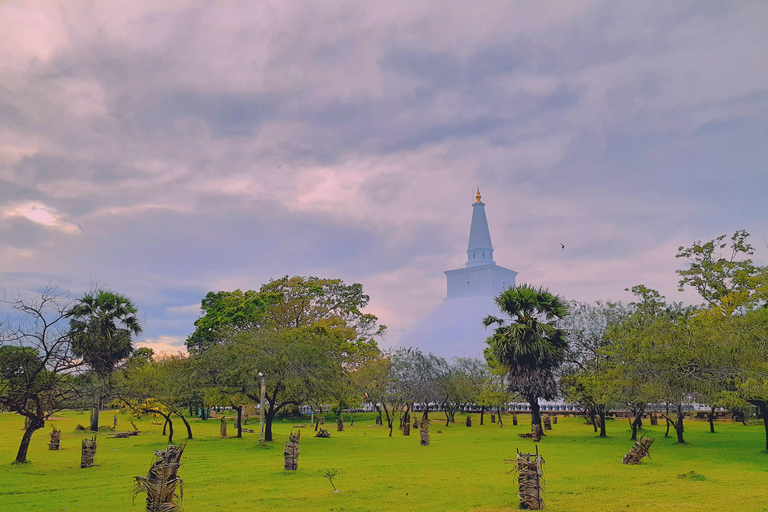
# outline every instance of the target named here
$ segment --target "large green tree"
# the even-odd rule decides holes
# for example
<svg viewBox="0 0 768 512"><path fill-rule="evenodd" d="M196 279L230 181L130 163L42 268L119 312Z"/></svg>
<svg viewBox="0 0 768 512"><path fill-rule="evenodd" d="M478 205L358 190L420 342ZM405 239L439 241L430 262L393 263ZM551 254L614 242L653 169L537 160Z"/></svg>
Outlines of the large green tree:
<svg viewBox="0 0 768 512"><path fill-rule="evenodd" d="M546 288L524 284L501 292L495 299L496 304L502 314L508 316L512 321L489 315L482 321L485 326L496 326L492 335L487 340L490 350L487 354L507 368L510 389L524 397L530 405L532 425L542 426L538 398L553 399L558 395L555 371L564 361L567 348L566 332L556 326L556 322L564 318L568 313L567 305L562 298L551 293Z"/></svg>
<svg viewBox="0 0 768 512"><path fill-rule="evenodd" d="M102 395L110 385L110 379L117 365L130 356L133 350L133 337L139 335L142 331L137 309L131 300L123 295L105 289L87 293L79 299L69 312L71 345L73 353L77 356L91 369L94 375L94 398L90 426L91 430L98 431L99 415Z"/></svg>

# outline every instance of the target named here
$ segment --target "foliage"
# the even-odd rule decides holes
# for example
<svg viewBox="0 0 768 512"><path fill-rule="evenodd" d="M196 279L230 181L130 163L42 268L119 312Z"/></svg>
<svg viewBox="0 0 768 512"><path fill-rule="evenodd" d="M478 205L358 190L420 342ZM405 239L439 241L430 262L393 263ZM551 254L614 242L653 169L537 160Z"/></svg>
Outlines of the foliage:
<svg viewBox="0 0 768 512"><path fill-rule="evenodd" d="M764 303L768 297L768 267L757 267L751 258L745 258L754 254L754 248L747 240L750 235L746 230L738 230L730 237L730 256L724 256L719 252L729 246L725 240L726 234L706 242L696 241L689 247L680 246L676 256L690 261L689 268L676 271L680 275L679 288L681 292L685 286L692 286L705 301L708 307L717 309L726 314L731 314L738 308L743 307L749 309L760 303Z"/></svg>
<svg viewBox="0 0 768 512"><path fill-rule="evenodd" d="M102 378L107 378L114 370L117 364L132 354L132 338L143 332L137 315L138 310L130 299L122 295L106 290L88 293L79 299L69 312L70 332L73 353Z"/></svg>
<svg viewBox="0 0 768 512"><path fill-rule="evenodd" d="M493 335L486 340L491 350L485 353L507 368L510 389L523 395L529 403L533 412L532 420L534 424L541 425L541 420L538 414L538 398L552 399L558 394L554 371L561 365L565 358L567 347L567 339L564 331L554 324L568 314L568 307L561 298L542 287L537 288L526 283L502 292L495 300L501 312L512 318L508 326L504 319L489 315L482 321L486 327L496 325Z"/></svg>
<svg viewBox="0 0 768 512"><path fill-rule="evenodd" d="M19 295L11 299L2 298L2 302L21 314L3 324L0 333L0 406L23 416L29 420L16 456L16 461L20 463L26 462L27 451L34 432L43 427L47 418L65 404L76 392L73 383L72 374L81 364L73 355L67 330L65 326L71 302L66 295L52 287L48 287L39 294L31 295Z"/></svg>

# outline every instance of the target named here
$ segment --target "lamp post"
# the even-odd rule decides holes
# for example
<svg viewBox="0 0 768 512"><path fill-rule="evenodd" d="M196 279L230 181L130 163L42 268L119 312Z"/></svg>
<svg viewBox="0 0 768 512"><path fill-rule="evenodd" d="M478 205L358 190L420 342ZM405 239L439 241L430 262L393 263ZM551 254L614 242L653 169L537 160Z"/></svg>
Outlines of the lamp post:
<svg viewBox="0 0 768 512"><path fill-rule="evenodd" d="M259 444L263 446L265 439L265 398L266 380L265 375L261 372L259 372L258 375L261 379L260 409L260 437Z"/></svg>

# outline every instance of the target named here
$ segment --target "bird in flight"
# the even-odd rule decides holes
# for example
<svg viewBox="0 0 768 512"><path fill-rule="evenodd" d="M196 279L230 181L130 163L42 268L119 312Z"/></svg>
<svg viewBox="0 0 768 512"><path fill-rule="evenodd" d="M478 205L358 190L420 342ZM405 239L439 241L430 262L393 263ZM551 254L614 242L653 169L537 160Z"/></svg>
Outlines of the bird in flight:
<svg viewBox="0 0 768 512"><path fill-rule="evenodd" d="M560 244L563 251L565 249L565 245L561 243Z"/></svg>

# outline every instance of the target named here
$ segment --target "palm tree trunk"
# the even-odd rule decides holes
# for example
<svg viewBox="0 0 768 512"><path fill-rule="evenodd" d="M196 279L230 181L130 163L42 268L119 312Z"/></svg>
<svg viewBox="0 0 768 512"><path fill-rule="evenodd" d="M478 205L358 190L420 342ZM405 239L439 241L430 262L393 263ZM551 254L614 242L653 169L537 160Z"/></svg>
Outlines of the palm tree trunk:
<svg viewBox="0 0 768 512"><path fill-rule="evenodd" d="M531 412L531 425L537 425L543 429L541 417L540 412L540 407L538 403L538 397L535 395L530 395L527 397Z"/></svg>

